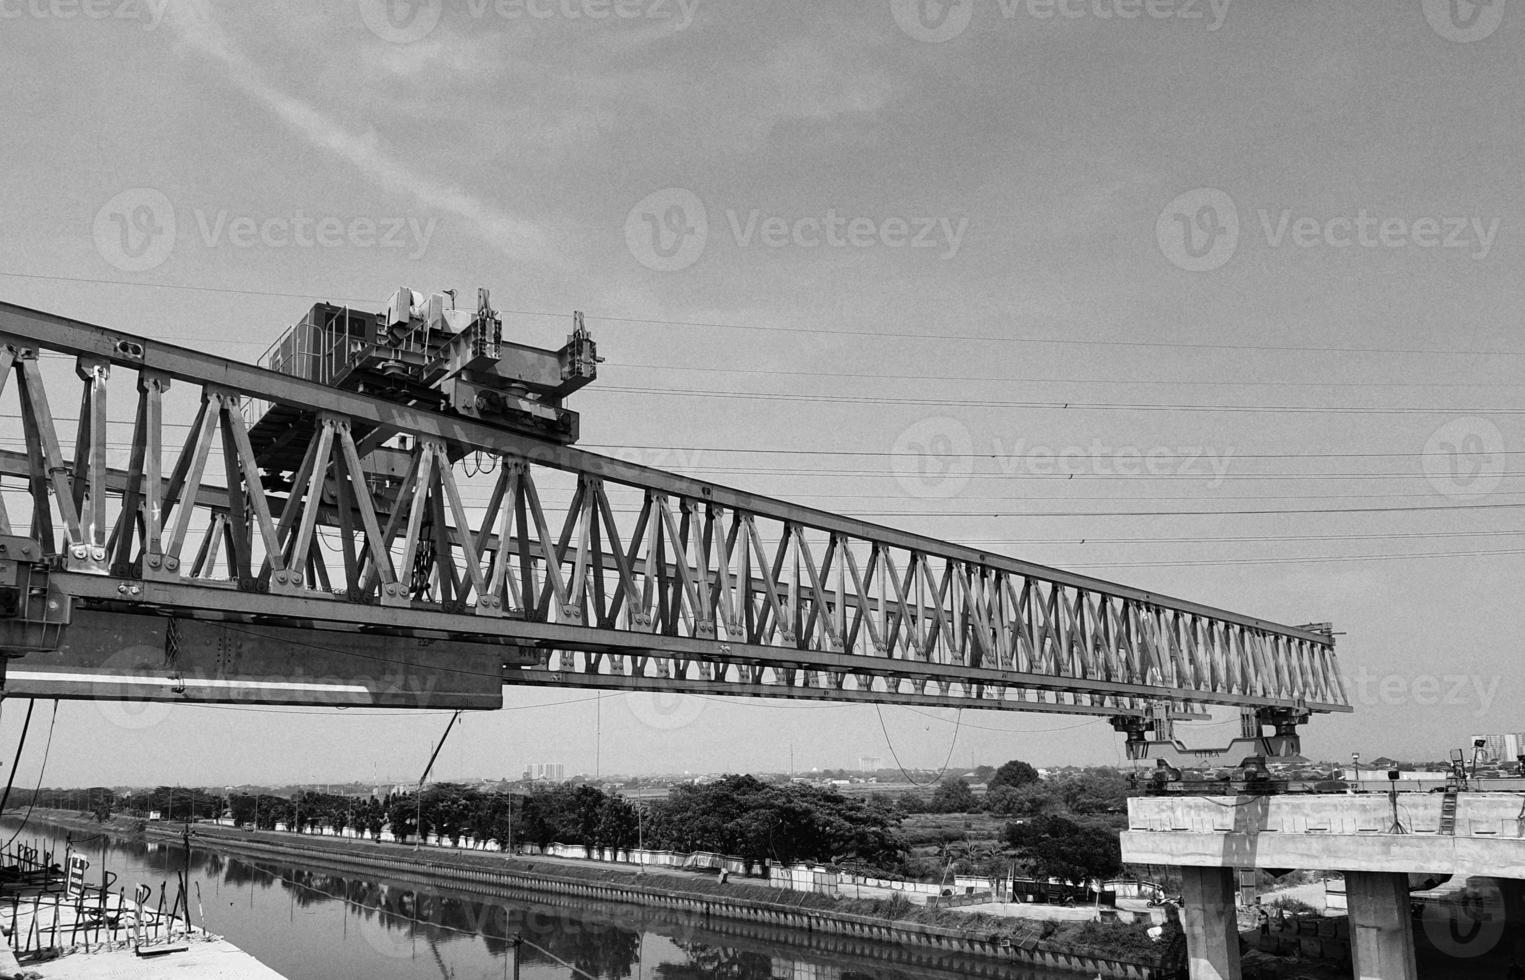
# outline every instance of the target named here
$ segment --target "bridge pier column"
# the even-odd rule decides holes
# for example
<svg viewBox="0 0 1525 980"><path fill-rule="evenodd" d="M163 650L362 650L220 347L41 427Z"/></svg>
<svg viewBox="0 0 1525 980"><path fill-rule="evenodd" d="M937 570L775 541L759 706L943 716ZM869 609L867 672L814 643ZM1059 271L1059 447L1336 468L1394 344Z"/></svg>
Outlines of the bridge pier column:
<svg viewBox="0 0 1525 980"><path fill-rule="evenodd" d="M1418 980L1409 898L1407 874L1378 872L1345 872L1354 974L1356 980Z"/></svg>
<svg viewBox="0 0 1525 980"><path fill-rule="evenodd" d="M1504 943L1513 945L1505 947L1515 961L1525 966L1525 881L1514 879L1495 879L1503 896L1504 930Z"/></svg>
<svg viewBox="0 0 1525 980"><path fill-rule="evenodd" d="M1230 868L1183 866L1180 870L1183 878L1181 919L1187 942L1189 973L1192 980L1243 980L1237 917L1235 910L1235 872Z"/></svg>

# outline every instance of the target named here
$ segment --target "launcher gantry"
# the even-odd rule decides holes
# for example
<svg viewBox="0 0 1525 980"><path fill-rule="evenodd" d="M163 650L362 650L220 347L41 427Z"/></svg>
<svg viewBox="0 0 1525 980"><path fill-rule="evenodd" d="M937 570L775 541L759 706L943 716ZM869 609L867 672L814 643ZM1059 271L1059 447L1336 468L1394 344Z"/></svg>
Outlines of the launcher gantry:
<svg viewBox="0 0 1525 980"><path fill-rule="evenodd" d="M496 708L508 684L1087 714L1110 718L1136 756L1173 739L1172 722L1214 704L1241 708L1245 735L1271 756L1296 753L1298 727L1314 713L1349 711L1328 629L1276 624L577 450L578 418L563 402L597 376L597 349L579 317L558 351L509 342L484 290L473 310L401 289L376 313L319 303L254 366L34 310L0 304L0 395L18 407L0 409L9 438L26 450L0 454L0 648L5 694L70 698L453 708ZM62 427L47 397L76 375L83 386L79 414ZM136 411L113 418L107 404Z"/></svg>

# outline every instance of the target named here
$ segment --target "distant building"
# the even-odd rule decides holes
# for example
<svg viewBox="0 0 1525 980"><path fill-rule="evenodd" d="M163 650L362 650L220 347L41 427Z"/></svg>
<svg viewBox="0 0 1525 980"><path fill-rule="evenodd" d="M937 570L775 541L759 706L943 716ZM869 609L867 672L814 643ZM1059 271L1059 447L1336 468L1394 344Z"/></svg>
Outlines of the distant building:
<svg viewBox="0 0 1525 980"><path fill-rule="evenodd" d="M881 766L882 761L881 757L865 756L858 759L858 769L862 772L873 772L878 770Z"/></svg>
<svg viewBox="0 0 1525 980"><path fill-rule="evenodd" d="M527 781L565 781L564 763L540 763L527 766L524 771L523 779Z"/></svg>

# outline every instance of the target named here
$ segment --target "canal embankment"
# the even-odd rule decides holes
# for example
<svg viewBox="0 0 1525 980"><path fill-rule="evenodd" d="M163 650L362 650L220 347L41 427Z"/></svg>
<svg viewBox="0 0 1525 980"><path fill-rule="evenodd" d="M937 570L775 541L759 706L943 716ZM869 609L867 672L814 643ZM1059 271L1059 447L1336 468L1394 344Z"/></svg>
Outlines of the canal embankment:
<svg viewBox="0 0 1525 980"><path fill-rule="evenodd" d="M246 856L381 874L400 880L441 886L484 896L519 893L548 904L622 903L660 909L707 929L729 931L751 927L788 932L804 941L895 948L908 965L956 956L972 965L988 964L992 978L1015 965L1126 980L1149 980L1174 973L1170 945L1146 941L1130 930L1098 924L1050 924L914 906L902 899L842 899L696 874L650 872L500 853L405 845L359 839L244 830L209 823L190 826L193 845ZM108 832L167 843L184 840L185 826L116 818L104 825L78 814L39 811L35 817L86 833ZM1100 948L1097 939L1123 948Z"/></svg>

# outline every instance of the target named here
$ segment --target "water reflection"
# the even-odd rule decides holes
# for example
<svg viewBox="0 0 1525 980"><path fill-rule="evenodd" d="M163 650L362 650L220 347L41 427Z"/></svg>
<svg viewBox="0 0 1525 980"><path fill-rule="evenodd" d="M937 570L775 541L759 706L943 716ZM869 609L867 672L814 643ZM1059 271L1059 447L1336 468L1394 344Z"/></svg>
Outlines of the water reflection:
<svg viewBox="0 0 1525 980"><path fill-rule="evenodd" d="M179 876L185 872L197 918L291 980L401 980L436 975L454 980L512 977L517 937L518 968L524 980L623 980L628 977L685 980L948 980L969 977L1048 980L1071 975L1016 969L1000 963L933 950L907 950L866 941L804 934L770 925L707 918L698 914L527 892L499 892L492 898L452 888L365 873L301 866L282 860L252 859L175 843L111 841L74 832L74 849L90 855L95 874L105 846L105 862L128 892L139 881L174 892ZM67 832L33 823L22 836L62 853Z"/></svg>

